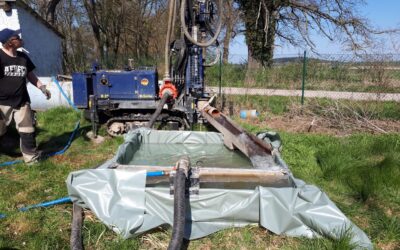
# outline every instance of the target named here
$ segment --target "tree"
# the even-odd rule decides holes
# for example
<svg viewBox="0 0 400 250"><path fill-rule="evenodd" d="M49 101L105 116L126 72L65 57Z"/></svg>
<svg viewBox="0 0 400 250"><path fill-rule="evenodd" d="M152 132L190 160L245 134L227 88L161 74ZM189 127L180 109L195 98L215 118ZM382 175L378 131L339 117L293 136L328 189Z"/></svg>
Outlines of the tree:
<svg viewBox="0 0 400 250"><path fill-rule="evenodd" d="M53 25L55 24L56 20L56 9L59 4L60 4L61 0L25 0L25 2L35 10L41 16L46 20Z"/></svg>
<svg viewBox="0 0 400 250"><path fill-rule="evenodd" d="M84 6L87 12L96 42L97 48L101 61L104 62L109 63L110 57L116 58L120 43L121 32L125 23L127 11L125 11L126 7L123 1L103 0L83 0Z"/></svg>
<svg viewBox="0 0 400 250"><path fill-rule="evenodd" d="M96 52L94 44L95 42L90 28L85 9L81 0L62 0L57 8L55 22L56 28L64 35L63 46L63 52L64 72L67 73L82 71L88 69L88 65L96 59Z"/></svg>
<svg viewBox="0 0 400 250"><path fill-rule="evenodd" d="M234 0L226 0L224 6L224 14L223 19L225 30L225 34L223 40L223 57L222 59L224 64L228 63L229 55L229 48L231 40L237 35L238 31L237 31L240 21L241 13L239 9L238 9Z"/></svg>
<svg viewBox="0 0 400 250"><path fill-rule="evenodd" d="M307 45L313 50L317 49L312 40L312 35L316 33L322 35L331 40L336 40L345 44L351 50L359 50L371 43L371 35L381 33L375 30L369 25L368 20L357 14L357 9L360 5L364 4L364 0L259 0L255 1L237 0L244 14L244 20L246 28L245 34L249 50L249 68L256 68L260 66L267 67L271 66L275 44L277 39L284 43L289 43L295 46L303 45Z"/></svg>
<svg viewBox="0 0 400 250"><path fill-rule="evenodd" d="M124 0L25 0L37 13L56 27L65 37L63 44L64 68L66 73L87 69L93 61L98 60L104 66L112 68L120 68L126 65L129 59L134 59L135 62L146 60L146 64L150 58L152 66L163 52L166 29L165 19L167 18L166 7L168 0Z"/></svg>
<svg viewBox="0 0 400 250"><path fill-rule="evenodd" d="M155 47L159 47L160 43L159 34L164 34L166 29L160 29L165 26L165 22L160 22L160 17L165 11L165 4L166 0L134 0L130 1L122 0L83 0L85 8L87 12L96 42L101 61L111 66L115 67L119 56L130 54L134 54L136 58L149 56L149 52Z"/></svg>
<svg viewBox="0 0 400 250"><path fill-rule="evenodd" d="M47 20L52 24L54 25L56 20L55 21L56 16L55 14L57 5L59 4L61 0L50 0L47 5L46 20Z"/></svg>

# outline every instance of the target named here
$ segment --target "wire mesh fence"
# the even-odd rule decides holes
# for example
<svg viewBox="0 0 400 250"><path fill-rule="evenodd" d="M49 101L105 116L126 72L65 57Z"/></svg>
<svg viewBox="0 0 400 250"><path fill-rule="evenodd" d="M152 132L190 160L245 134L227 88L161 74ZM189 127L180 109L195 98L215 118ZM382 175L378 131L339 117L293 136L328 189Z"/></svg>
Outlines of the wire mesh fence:
<svg viewBox="0 0 400 250"><path fill-rule="evenodd" d="M367 54L361 55L339 54L315 54L306 56L299 54L289 54L285 55L277 55L271 68L252 70L248 69L246 58L242 55L230 55L237 63L224 65L220 64L208 69L206 73L208 87L216 92L221 91L228 95L271 95L312 97L336 99L371 100L386 101L400 101L400 54Z"/></svg>

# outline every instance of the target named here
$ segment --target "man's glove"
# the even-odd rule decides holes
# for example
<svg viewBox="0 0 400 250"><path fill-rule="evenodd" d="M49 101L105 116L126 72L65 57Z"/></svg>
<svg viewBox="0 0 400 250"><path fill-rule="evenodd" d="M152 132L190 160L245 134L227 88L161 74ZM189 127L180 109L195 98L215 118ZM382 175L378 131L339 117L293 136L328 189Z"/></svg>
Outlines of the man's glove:
<svg viewBox="0 0 400 250"><path fill-rule="evenodd" d="M46 85L41 85L39 88L46 97L48 101L51 97L51 93L50 91L46 89Z"/></svg>

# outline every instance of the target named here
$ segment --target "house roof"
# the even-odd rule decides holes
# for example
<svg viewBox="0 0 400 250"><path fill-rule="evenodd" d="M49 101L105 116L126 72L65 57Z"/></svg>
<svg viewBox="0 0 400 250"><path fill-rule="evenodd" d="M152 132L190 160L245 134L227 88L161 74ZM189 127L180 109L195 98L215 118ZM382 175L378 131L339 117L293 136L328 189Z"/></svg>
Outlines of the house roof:
<svg viewBox="0 0 400 250"><path fill-rule="evenodd" d="M63 34L58 31L55 27L48 22L42 17L33 9L27 4L24 1L20 0L0 0L0 4L1 6L1 2L15 2L16 5L24 9L34 16L34 17L51 30L60 37L63 38L65 38Z"/></svg>

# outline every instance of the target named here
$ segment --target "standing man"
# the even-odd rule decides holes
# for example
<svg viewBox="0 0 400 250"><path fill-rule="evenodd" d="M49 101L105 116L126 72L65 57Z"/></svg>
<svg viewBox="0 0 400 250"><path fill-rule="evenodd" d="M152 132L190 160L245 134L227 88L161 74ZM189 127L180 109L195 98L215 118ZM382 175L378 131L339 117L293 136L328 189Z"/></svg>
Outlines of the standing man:
<svg viewBox="0 0 400 250"><path fill-rule="evenodd" d="M20 137L20 148L25 162L30 163L38 161L40 155L37 149L33 116L30 106L30 98L27 89L27 79L35 86L42 91L45 96L50 100L51 94L33 72L35 66L26 54L16 50L23 46L23 42L17 31L6 28L0 31L0 41L3 47L0 51L0 137L6 133L7 126L11 123L13 118Z"/></svg>

